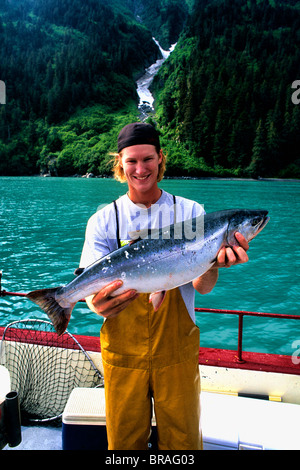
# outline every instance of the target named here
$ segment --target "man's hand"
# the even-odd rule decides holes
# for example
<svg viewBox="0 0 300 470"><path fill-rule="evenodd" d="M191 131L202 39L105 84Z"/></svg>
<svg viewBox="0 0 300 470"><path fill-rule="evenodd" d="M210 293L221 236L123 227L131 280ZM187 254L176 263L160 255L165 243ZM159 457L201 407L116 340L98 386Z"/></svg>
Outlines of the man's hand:
<svg viewBox="0 0 300 470"><path fill-rule="evenodd" d="M96 294L87 298L86 301L90 309L97 314L106 318L112 318L116 316L130 304L134 300L140 295L134 290L129 290L118 295L113 296L112 294L124 284L120 279L109 284L102 289Z"/></svg>
<svg viewBox="0 0 300 470"><path fill-rule="evenodd" d="M217 282L218 278L218 268L229 267L238 264L244 263L248 261L247 251L249 248L248 242L246 240L243 235L237 232L235 235L237 242L237 244L231 247L223 247L218 253L216 262L213 265L207 272L198 278L193 281L193 286L199 293L203 295L208 293L212 291Z"/></svg>
<svg viewBox="0 0 300 470"><path fill-rule="evenodd" d="M238 264L246 263L249 259L247 254L248 248L249 250L249 245L247 241L241 233L237 232L235 235L237 242L235 246L229 247L223 247L219 252L217 256L217 260L213 266L213 268L220 268L225 267L227 268L232 266Z"/></svg>

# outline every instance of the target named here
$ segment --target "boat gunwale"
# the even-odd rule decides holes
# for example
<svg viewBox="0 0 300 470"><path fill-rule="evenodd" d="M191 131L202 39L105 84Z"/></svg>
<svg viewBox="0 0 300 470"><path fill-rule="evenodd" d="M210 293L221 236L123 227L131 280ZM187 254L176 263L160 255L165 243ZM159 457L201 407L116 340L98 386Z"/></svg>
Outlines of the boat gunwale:
<svg viewBox="0 0 300 470"><path fill-rule="evenodd" d="M216 348L199 347L199 365L239 369L251 370L267 372L272 372L284 374L300 375L300 365L293 362L293 356L254 352L243 351L243 360L240 361L236 350ZM77 335L73 335L83 348L88 352L101 353L100 336ZM51 338L51 347L61 347L61 340L58 344L58 337L56 333L52 332L44 333L44 340L38 341L37 344L49 346L49 338ZM2 339L3 333L6 327L0 327L0 340ZM13 341L13 337L5 339ZM22 342L32 342L24 339Z"/></svg>

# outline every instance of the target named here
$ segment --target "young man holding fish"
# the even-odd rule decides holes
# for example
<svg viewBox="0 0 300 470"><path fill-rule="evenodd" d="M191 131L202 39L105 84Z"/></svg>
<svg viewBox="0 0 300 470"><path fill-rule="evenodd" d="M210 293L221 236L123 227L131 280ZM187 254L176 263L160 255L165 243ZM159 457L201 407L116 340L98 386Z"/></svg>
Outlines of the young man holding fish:
<svg viewBox="0 0 300 470"><path fill-rule="evenodd" d="M219 268L247 262L248 243L242 234L236 232L236 244L230 247L222 247L213 266L201 276L182 286L163 292L154 293L153 306L149 301L149 294L139 293L133 288L118 294L118 290L123 284L126 274L120 272L120 277L107 285L96 294L86 298L90 309L106 319L101 330L101 346L103 359L106 397L106 409L109 450L147 449L151 428L152 402L153 398L158 436L158 448L166 450L201 450L200 407L199 403L200 383L198 362L199 342L199 330L195 324L194 307L194 289L203 294L210 292L217 282ZM185 220L204 214L202 206L193 201L171 195L159 189L158 182L162 179L165 167L165 158L160 147L158 132L149 124L135 123L124 127L118 137L118 152L114 167L115 177L120 181L127 181L128 193L93 216L88 223L85 242L80 265L85 267L129 241L135 232L162 227L163 219L158 214L161 207L169 208L172 220L168 223Z"/></svg>

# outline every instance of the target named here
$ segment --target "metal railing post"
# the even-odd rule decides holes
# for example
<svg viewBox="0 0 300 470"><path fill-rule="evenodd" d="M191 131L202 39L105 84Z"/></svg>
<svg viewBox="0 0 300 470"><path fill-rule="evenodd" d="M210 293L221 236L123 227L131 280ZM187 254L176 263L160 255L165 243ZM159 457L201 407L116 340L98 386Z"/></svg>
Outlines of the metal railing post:
<svg viewBox="0 0 300 470"><path fill-rule="evenodd" d="M243 324L243 319L244 315L240 313L239 314L239 318L238 337L238 352L237 350L238 356L238 361L239 363L243 363L245 362L242 358L242 350Z"/></svg>

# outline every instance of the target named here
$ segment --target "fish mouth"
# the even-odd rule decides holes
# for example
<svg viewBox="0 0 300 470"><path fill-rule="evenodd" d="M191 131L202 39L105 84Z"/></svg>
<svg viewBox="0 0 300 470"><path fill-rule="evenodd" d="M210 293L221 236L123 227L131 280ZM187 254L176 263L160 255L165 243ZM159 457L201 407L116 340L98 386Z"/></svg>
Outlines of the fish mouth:
<svg viewBox="0 0 300 470"><path fill-rule="evenodd" d="M260 231L266 226L270 219L269 215L268 217L268 211L265 216L263 218L261 222L259 227L259 231Z"/></svg>
<svg viewBox="0 0 300 470"><path fill-rule="evenodd" d="M269 222L270 218L268 215L268 212L266 211L264 216L262 216L262 220L257 224L257 228L252 238L252 239L258 235L264 228L267 224Z"/></svg>

